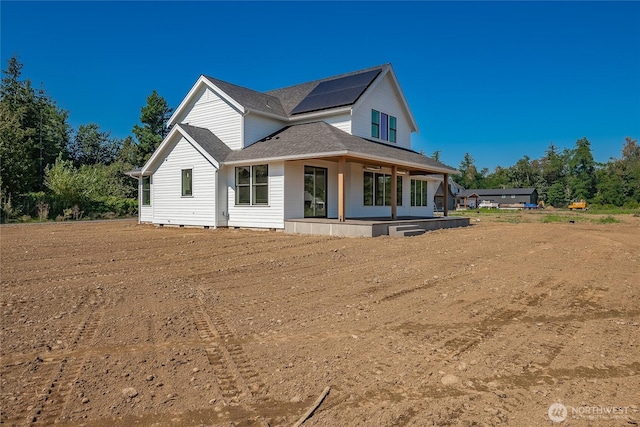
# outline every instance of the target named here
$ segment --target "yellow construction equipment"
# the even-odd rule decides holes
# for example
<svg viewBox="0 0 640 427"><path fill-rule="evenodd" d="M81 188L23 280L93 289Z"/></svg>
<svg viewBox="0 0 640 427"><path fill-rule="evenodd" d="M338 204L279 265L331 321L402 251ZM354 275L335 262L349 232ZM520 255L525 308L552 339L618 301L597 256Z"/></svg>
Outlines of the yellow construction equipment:
<svg viewBox="0 0 640 427"><path fill-rule="evenodd" d="M587 208L586 201L584 200L580 200L578 201L574 201L570 204L568 205L568 209L571 210L578 209L582 210L586 210Z"/></svg>

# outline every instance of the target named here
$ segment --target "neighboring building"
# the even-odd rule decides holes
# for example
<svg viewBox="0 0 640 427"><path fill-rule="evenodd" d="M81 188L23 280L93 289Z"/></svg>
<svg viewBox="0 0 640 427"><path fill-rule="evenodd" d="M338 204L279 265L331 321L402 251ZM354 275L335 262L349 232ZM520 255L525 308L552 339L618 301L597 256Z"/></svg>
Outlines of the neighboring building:
<svg viewBox="0 0 640 427"><path fill-rule="evenodd" d="M475 208L483 201L488 201L493 203L497 203L501 205L516 204L537 204L538 200L537 190L534 188L514 188L510 189L467 189L458 193L456 199L458 208Z"/></svg>
<svg viewBox="0 0 640 427"><path fill-rule="evenodd" d="M447 198L448 202L447 204L448 210L452 210L456 209L456 195L465 189L462 186L454 181L452 177L448 177L448 189ZM440 212L444 211L444 188L442 182L441 182L438 187L435 194L435 210Z"/></svg>
<svg viewBox="0 0 640 427"><path fill-rule="evenodd" d="M139 221L157 224L246 227L283 229L285 219L326 217L335 219L408 216L428 217L433 215L435 189L456 170L411 150L410 135L419 130L391 66L387 64L333 77L262 93L206 76L199 78L169 120L171 131L144 166L130 175L139 179Z"/></svg>

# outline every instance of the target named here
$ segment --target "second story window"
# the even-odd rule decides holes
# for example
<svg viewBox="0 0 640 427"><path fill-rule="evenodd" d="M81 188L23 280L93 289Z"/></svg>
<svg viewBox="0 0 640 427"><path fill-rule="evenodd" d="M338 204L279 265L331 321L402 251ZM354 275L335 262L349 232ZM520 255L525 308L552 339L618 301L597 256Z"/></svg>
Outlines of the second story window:
<svg viewBox="0 0 640 427"><path fill-rule="evenodd" d="M371 132L371 136L374 138L379 138L380 136L380 112L375 110L372 110L372 119Z"/></svg>
<svg viewBox="0 0 640 427"><path fill-rule="evenodd" d="M396 142L397 128L397 118L373 109L372 111L371 137L380 139L391 142Z"/></svg>

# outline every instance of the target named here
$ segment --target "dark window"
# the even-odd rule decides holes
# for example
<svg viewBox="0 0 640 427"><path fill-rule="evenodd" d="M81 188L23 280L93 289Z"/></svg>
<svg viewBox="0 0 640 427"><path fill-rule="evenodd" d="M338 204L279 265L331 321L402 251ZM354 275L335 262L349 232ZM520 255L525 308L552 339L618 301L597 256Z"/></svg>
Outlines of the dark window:
<svg viewBox="0 0 640 427"><path fill-rule="evenodd" d="M363 185L364 189L363 193L364 201L364 206L391 206L391 182L392 176L390 175L368 172L364 172L364 178ZM396 189L397 187L397 200L396 204L401 207L402 203L402 177L397 175Z"/></svg>
<svg viewBox="0 0 640 427"><path fill-rule="evenodd" d="M257 165L252 167L253 175L253 180L252 184L253 192L253 197L252 204L259 204L264 205L268 204L268 165Z"/></svg>
<svg viewBox="0 0 640 427"><path fill-rule="evenodd" d="M396 142L397 134L397 121L396 117L380 112L376 110L372 110L372 115L371 136L374 138L378 138L385 141Z"/></svg>
<svg viewBox="0 0 640 427"><path fill-rule="evenodd" d="M372 110L372 119L371 132L371 136L374 138L379 138L380 134L380 112L375 110Z"/></svg>
<svg viewBox="0 0 640 427"><path fill-rule="evenodd" d="M388 137L389 142L396 142L396 124L397 122L396 117L390 116L389 121L389 139Z"/></svg>
<svg viewBox="0 0 640 427"><path fill-rule="evenodd" d="M268 204L268 165L256 165L252 166L235 167L236 195L236 205L264 205Z"/></svg>
<svg viewBox="0 0 640 427"><path fill-rule="evenodd" d="M381 113L380 134L380 138L384 140L388 140L388 129L389 117L386 113Z"/></svg>
<svg viewBox="0 0 640 427"><path fill-rule="evenodd" d="M374 201L373 195L374 193L373 189L374 189L374 172L364 172L364 206L374 206L373 200Z"/></svg>
<svg viewBox="0 0 640 427"><path fill-rule="evenodd" d="M251 176L250 167L235 167L236 177L236 205L251 205L251 192L250 188L251 182Z"/></svg>
<svg viewBox="0 0 640 427"><path fill-rule="evenodd" d="M413 180L412 178L411 183L411 206L428 206L427 189L427 181Z"/></svg>
<svg viewBox="0 0 640 427"><path fill-rule="evenodd" d="M183 169L182 172L182 196L192 196L192 169Z"/></svg>
<svg viewBox="0 0 640 427"><path fill-rule="evenodd" d="M151 178L147 176L146 176L142 178L142 205L147 206L151 204L150 185Z"/></svg>

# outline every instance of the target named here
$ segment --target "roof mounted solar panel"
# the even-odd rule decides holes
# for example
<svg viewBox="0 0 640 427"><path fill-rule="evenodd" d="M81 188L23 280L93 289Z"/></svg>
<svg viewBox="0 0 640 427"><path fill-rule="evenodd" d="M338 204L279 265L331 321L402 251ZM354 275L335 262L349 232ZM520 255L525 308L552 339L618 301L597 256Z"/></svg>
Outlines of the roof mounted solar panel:
<svg viewBox="0 0 640 427"><path fill-rule="evenodd" d="M291 112L291 114L298 114L338 107L348 105L355 103L360 96L380 73L382 69L376 69L348 76L330 80L319 83Z"/></svg>

